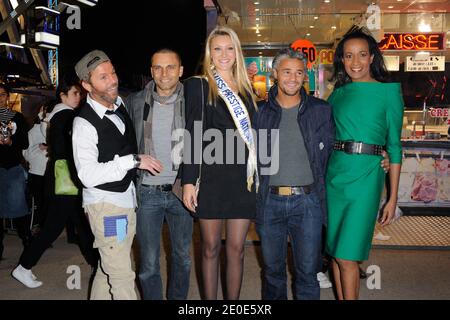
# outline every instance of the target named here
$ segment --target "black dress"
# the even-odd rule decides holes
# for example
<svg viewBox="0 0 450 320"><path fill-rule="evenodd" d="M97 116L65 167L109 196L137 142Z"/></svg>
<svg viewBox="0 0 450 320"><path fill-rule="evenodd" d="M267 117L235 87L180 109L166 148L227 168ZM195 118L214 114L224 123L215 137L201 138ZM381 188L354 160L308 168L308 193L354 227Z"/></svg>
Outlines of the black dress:
<svg viewBox="0 0 450 320"><path fill-rule="evenodd" d="M250 193L247 189L247 174L248 150L238 132L227 152L233 150L234 157L227 157L226 131L232 129L237 131L236 127L225 103L219 96L214 105L208 104L208 82L199 78L189 78L184 83L184 90L186 105L186 128L191 134L191 143L185 138L185 154L188 147L192 156L195 154L194 145L194 138L200 138L194 135L194 121L200 121L202 116L201 106L202 102L201 93L201 83L203 84L204 100L205 104L204 113L203 131L214 128L220 135L223 142L223 149L211 152L214 141L203 141L203 159L210 154L218 161L211 163L202 163L201 179L196 216L205 219L254 219L256 210L256 196L254 184ZM188 159L190 164L183 164L182 175L182 184L194 184L199 174L199 164L193 164L192 157ZM246 106L251 120L256 110L251 98L239 96ZM245 156L239 155L237 150L245 150ZM223 157L219 154L222 150Z"/></svg>

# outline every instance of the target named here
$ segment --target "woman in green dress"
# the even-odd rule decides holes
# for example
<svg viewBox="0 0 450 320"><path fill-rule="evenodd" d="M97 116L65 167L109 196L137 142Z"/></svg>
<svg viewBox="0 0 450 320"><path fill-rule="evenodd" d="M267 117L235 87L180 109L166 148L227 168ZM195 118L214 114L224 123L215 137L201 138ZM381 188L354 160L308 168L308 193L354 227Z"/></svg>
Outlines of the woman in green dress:
<svg viewBox="0 0 450 320"><path fill-rule="evenodd" d="M328 101L333 106L333 114L336 125L336 139L335 150L330 159L326 178L328 210L327 251L333 258L332 266L338 299L357 299L359 294L359 271L358 262L368 259L382 192L385 180L385 173L380 165L381 152L385 147L390 159L390 196L379 221L383 227L393 220L396 205L401 163L401 132L403 112L403 100L399 83L387 83L387 73L381 53L374 38L367 31L356 29L346 34L337 46L334 59L336 86Z"/></svg>

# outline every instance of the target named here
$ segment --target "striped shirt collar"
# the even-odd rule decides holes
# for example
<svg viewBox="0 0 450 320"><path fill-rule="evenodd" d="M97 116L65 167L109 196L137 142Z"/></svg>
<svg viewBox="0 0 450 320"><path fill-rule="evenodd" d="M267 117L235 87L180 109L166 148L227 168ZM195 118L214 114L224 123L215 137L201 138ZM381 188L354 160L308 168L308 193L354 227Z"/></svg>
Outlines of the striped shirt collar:
<svg viewBox="0 0 450 320"><path fill-rule="evenodd" d="M17 113L7 108L0 108L0 121L3 122L9 122L15 115Z"/></svg>

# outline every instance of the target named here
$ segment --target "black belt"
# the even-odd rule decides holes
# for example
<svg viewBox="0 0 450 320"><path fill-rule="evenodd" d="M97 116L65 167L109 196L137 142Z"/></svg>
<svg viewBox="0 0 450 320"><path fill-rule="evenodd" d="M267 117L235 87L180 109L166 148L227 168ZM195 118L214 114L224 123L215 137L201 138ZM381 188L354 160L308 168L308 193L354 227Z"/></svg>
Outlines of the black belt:
<svg viewBox="0 0 450 320"><path fill-rule="evenodd" d="M143 187L147 187L152 188L159 191L164 192L168 192L172 191L172 184L156 185L150 185L142 184Z"/></svg>
<svg viewBox="0 0 450 320"><path fill-rule="evenodd" d="M313 189L313 185L311 184L312 185L302 186L270 186L270 193L275 194L283 196L288 196L304 194L309 194L311 193Z"/></svg>
<svg viewBox="0 0 450 320"><path fill-rule="evenodd" d="M364 142L344 141L336 141L334 144L334 150L341 151L343 151L348 154L359 154L378 155L382 155L383 149L384 151L384 146L378 145L368 144L362 143Z"/></svg>

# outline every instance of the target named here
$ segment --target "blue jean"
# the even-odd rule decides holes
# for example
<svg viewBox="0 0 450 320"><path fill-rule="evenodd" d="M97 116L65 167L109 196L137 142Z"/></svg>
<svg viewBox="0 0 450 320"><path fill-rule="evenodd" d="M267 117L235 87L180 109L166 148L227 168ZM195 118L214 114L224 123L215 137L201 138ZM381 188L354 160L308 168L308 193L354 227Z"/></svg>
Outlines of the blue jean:
<svg viewBox="0 0 450 320"><path fill-rule="evenodd" d="M192 241L193 219L181 202L172 192L161 192L153 187L145 186L141 186L139 205L137 213L137 237L139 242L140 252L140 266L139 277L144 300L162 300L163 298L159 258L160 260L160 242L162 227L165 218L168 225L171 244L171 261L170 274L168 278L168 285L167 298L170 300L186 300L188 292L191 266L190 247Z"/></svg>
<svg viewBox="0 0 450 320"><path fill-rule="evenodd" d="M281 196L269 193L264 209L264 216L257 220L256 228L261 240L264 268L263 300L287 300L287 281L286 264L288 244L287 240L289 235L293 255L294 267L294 297L298 300L320 300L320 290L316 275L321 252L322 217L319 199L315 191L311 193L291 196Z"/></svg>
<svg viewBox="0 0 450 320"><path fill-rule="evenodd" d="M0 218L16 218L28 215L29 213L26 197L26 174L21 164L8 169L0 168Z"/></svg>

